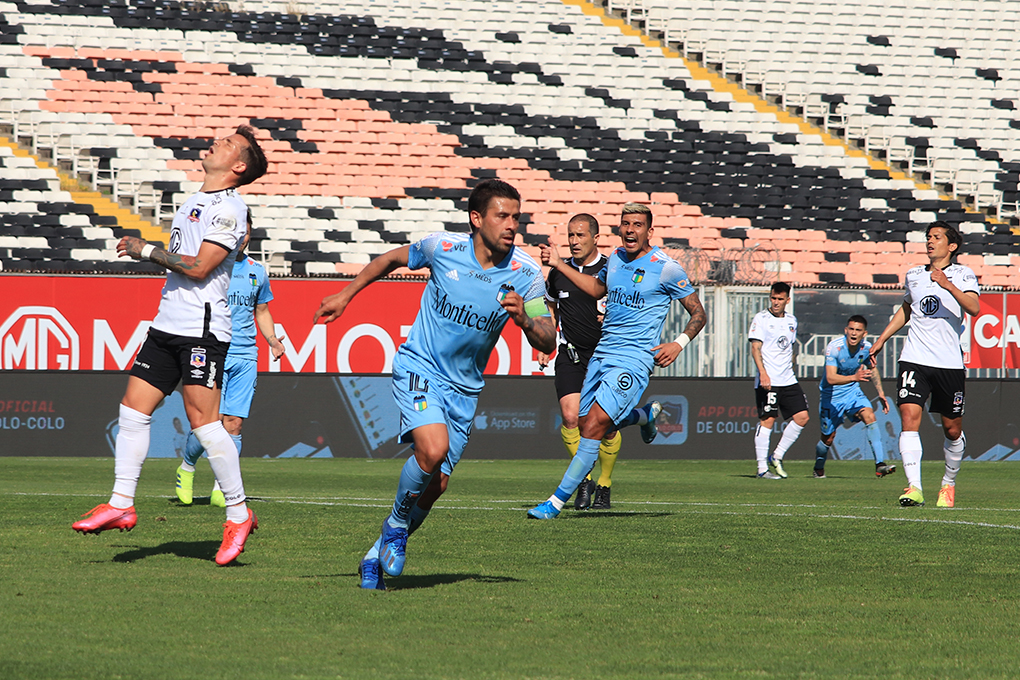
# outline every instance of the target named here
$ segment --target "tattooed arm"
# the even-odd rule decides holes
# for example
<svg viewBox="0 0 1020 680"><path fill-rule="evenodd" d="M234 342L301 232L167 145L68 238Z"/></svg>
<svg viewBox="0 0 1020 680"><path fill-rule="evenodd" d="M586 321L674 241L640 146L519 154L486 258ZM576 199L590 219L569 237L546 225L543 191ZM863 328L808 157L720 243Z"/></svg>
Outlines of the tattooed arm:
<svg viewBox="0 0 1020 680"><path fill-rule="evenodd" d="M120 257L130 257L134 259L150 261L165 268L195 280L202 280L208 277L223 261L229 253L223 247L207 241L203 242L197 255L191 256L170 253L160 248L155 248L144 257L143 250L150 246L144 239L125 235L117 245L116 249Z"/></svg>
<svg viewBox="0 0 1020 680"><path fill-rule="evenodd" d="M691 316L682 333L687 335L690 340L694 339L706 325L707 317L705 310L696 293L692 293L681 299L681 303ZM655 353L654 362L658 367L667 367L675 361L683 349L678 342L674 341L655 346L651 349Z"/></svg>

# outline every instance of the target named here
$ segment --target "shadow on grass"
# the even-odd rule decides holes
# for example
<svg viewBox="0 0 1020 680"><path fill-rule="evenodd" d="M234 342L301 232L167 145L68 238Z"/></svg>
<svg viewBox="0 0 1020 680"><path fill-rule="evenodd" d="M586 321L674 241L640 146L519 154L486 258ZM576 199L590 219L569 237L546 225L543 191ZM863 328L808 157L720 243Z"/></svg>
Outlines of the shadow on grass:
<svg viewBox="0 0 1020 680"><path fill-rule="evenodd" d="M207 506L211 505L210 501L210 497L194 497L192 504L185 504L175 497L168 499L168 505L175 507L179 507L183 508L197 506Z"/></svg>
<svg viewBox="0 0 1020 680"><path fill-rule="evenodd" d="M599 511L579 511L564 514L560 517L570 519L594 519L620 517L648 517L652 518L665 517L669 517L678 513L664 512L612 511L601 510Z"/></svg>
<svg viewBox="0 0 1020 680"><path fill-rule="evenodd" d="M137 547L118 554L113 557L114 562L128 563L137 561L146 558L161 555L173 555L177 557L199 559L205 561L213 561L220 544L215 541L198 541L194 542L172 541L157 546L149 547ZM236 560L233 564L237 564Z"/></svg>
<svg viewBox="0 0 1020 680"><path fill-rule="evenodd" d="M396 577L385 576L387 590L419 589L451 584L466 581L473 581L483 583L519 583L523 580L510 577L485 575L481 574L426 574L424 575L404 575ZM355 580L359 579L359 574L355 573L337 574L324 577L316 576L308 576L303 578L349 578Z"/></svg>
<svg viewBox="0 0 1020 680"><path fill-rule="evenodd" d="M175 496L174 496L167 499L168 505L175 507L181 507L183 508L197 506L209 506L211 505L209 496L194 496L192 504L184 504ZM265 498L250 496L246 496L246 502L265 502Z"/></svg>
<svg viewBox="0 0 1020 680"><path fill-rule="evenodd" d="M622 510L618 511L602 510L575 511L571 506L563 509L557 519L579 519L583 518L590 519L618 517L650 517L652 518L673 516L678 513L665 511L647 512ZM521 506L523 510L532 506ZM534 523L533 519L529 517L529 523Z"/></svg>
<svg viewBox="0 0 1020 680"><path fill-rule="evenodd" d="M426 575L404 575L397 577L387 577L387 590L394 590L430 588L442 585L452 584L464 581L474 581L482 583L518 583L523 581L512 577L494 576L479 574L428 574Z"/></svg>

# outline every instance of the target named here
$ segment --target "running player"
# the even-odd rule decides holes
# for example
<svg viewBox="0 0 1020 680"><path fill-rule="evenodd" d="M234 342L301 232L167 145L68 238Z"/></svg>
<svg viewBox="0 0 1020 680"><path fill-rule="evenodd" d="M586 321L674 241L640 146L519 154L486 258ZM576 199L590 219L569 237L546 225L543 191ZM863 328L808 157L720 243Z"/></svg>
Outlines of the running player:
<svg viewBox="0 0 1020 680"><path fill-rule="evenodd" d="M601 325L604 312L604 301L594 299L583 292L566 277L554 269L548 275L546 285L546 301L552 314L554 324L558 323L560 340L555 366L555 385L562 419L561 438L572 457L576 454L580 438L578 415L581 389L586 369L601 335ZM597 251L599 225L595 218L587 214L574 215L567 224L568 242L572 257L566 264L579 272L596 277L606 265L608 258ZM622 437L618 431L612 431L603 438L599 448L600 476L597 485L589 476L578 486L574 506L576 510L599 509L611 509L611 476L622 442ZM548 355L539 354L538 359L543 368L548 364Z"/></svg>
<svg viewBox="0 0 1020 680"><path fill-rule="evenodd" d="M855 315L848 319L843 335L830 342L825 351L825 372L819 384L820 392L819 414L821 433L820 441L816 445L815 477L825 477L824 466L837 429L843 422L844 418L863 422L876 465L875 472L878 478L895 472L896 466L885 463L880 429L870 402L861 390L860 383L870 380L875 384L883 412L888 414L889 408L877 366L870 369L870 343L865 340L867 321L863 316Z"/></svg>
<svg viewBox="0 0 1020 680"><path fill-rule="evenodd" d="M794 315L785 311L790 299L790 285L778 281L770 289L770 307L756 314L752 321L748 336L751 348L751 355L757 368L755 392L759 421L754 438L758 478L780 479L789 477L782 464L783 457L799 436L809 419L807 398L796 378L793 364L797 330L797 320ZM769 455L770 437L776 418L780 413L788 423L773 454ZM768 469L774 467L775 473Z"/></svg>
<svg viewBox="0 0 1020 680"><path fill-rule="evenodd" d="M976 315L980 309L978 280L971 268L952 262L962 244L962 235L945 221L934 221L926 229L926 247L929 264L912 268L906 273L904 302L870 350L874 357L891 337L910 321L907 337L899 359L898 404L902 422L899 446L908 485L899 499L901 506L919 506L924 504L921 482L920 465L923 451L919 431L924 402L931 396L929 411L940 414L944 433L945 470L937 502L937 507L954 507L956 477L965 451L966 441L962 428L965 400L965 369L960 341L964 314Z"/></svg>
<svg viewBox="0 0 1020 680"><path fill-rule="evenodd" d="M182 396L193 433L209 454L210 463L224 491L227 519L222 543L214 560L221 565L229 564L243 551L246 539L257 527L256 516L246 505L237 449L218 416L224 362L231 337L231 317L226 300L233 260L245 232L247 207L235 188L254 182L266 172L267 162L250 126L239 126L234 134L215 140L201 162L205 175L199 192L187 200L174 217L168 251L135 237L124 237L117 245L118 255L153 261L168 270L159 310L131 369L127 388L120 406L119 428L115 449L115 483L110 501L92 508L85 519L73 523L73 529L88 534L111 529L130 530L138 523L133 499L149 443L151 415L161 401L183 381Z"/></svg>
<svg viewBox="0 0 1020 680"><path fill-rule="evenodd" d="M241 428L249 414L257 383L257 364L258 350L255 340L256 325L268 344L274 361L284 354L285 347L275 333L275 325L268 304L273 298L267 273L262 265L246 255L252 224L250 209L247 218L247 231L234 263L227 300L231 310L232 334L225 364L220 406L221 421L233 440L239 455L242 448ZM183 456L184 460L177 470L176 495L183 504L190 505L193 501L195 466L204 449L192 432L188 437ZM210 506L225 507L224 495L217 480L210 495Z"/></svg>
<svg viewBox="0 0 1020 680"><path fill-rule="evenodd" d="M529 255L514 246L521 210L520 195L513 186L498 180L484 180L475 187L467 200L472 234L440 232L377 257L338 294L325 298L313 317L329 323L340 317L352 299L365 287L403 265L415 270L427 266L431 271L418 314L405 343L399 347L392 364L392 391L401 415L401 442L411 441L414 453L403 466L392 511L382 524L381 534L360 563L361 588L385 590L383 572L394 577L401 574L405 563L407 537L421 525L436 500L445 492L449 479L466 446L480 391L484 384L482 372L508 318L522 329L531 346L547 354L555 348L555 330L544 301L541 268Z"/></svg>
<svg viewBox="0 0 1020 680"><path fill-rule="evenodd" d="M577 451L554 494L547 500L527 512L533 519L552 519L558 515L567 501L594 466L601 441L609 432L635 424L641 425L642 440L649 444L656 435L656 418L662 409L657 401L635 408L648 383L653 366L668 367L705 325L706 314L683 268L660 249L648 243L652 233L652 214L647 206L631 203L624 205L619 230L623 245L612 254L606 267L595 277L584 274L566 264L550 246L541 246L542 262L565 276L580 289L596 300L606 296L606 311L601 337L586 372L579 405L580 440ZM679 300L692 317L683 331L673 342L659 343L665 318L673 300Z"/></svg>

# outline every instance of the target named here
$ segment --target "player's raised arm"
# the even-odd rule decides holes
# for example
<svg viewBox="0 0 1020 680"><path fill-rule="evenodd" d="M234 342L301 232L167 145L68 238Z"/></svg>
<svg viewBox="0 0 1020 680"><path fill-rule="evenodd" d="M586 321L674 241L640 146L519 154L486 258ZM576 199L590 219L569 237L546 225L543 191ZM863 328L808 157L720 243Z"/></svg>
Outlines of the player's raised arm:
<svg viewBox="0 0 1020 680"><path fill-rule="evenodd" d="M204 280L222 263L230 251L218 244L208 241L203 242L197 255L191 256L170 253L149 243L143 239L131 236L124 236L116 247L119 256L140 260L148 260L165 268L194 280Z"/></svg>
<svg viewBox="0 0 1020 680"><path fill-rule="evenodd" d="M605 296L607 292L607 286L597 278L583 273L565 264L556 251L555 247L545 244L540 244L542 265L546 265L562 274L587 295L597 300Z"/></svg>
<svg viewBox="0 0 1020 680"><path fill-rule="evenodd" d="M931 280L942 288L949 292L960 305L964 312L972 316L977 315L980 311L980 305L978 293L971 291L963 291L950 281L943 270L937 267L933 267L930 274Z"/></svg>
<svg viewBox="0 0 1020 680"><path fill-rule="evenodd" d="M557 312L557 304L554 302L550 303L547 299L546 304L550 315L550 319L553 326L554 330L558 327ZM549 365L552 352L548 352L539 351L537 358L540 368L543 370Z"/></svg>
<svg viewBox="0 0 1020 680"><path fill-rule="evenodd" d="M515 323L521 328L532 347L547 354L552 353L556 346L556 330L543 297L537 297L525 303L524 299L516 292L509 292L500 304L506 310Z"/></svg>
<svg viewBox="0 0 1020 680"><path fill-rule="evenodd" d="M318 322L321 316L325 323L329 323L340 317L351 300L363 289L373 282L388 275L398 268L408 265L410 246L403 246L387 252L371 261L341 292L323 299L313 318L313 324Z"/></svg>

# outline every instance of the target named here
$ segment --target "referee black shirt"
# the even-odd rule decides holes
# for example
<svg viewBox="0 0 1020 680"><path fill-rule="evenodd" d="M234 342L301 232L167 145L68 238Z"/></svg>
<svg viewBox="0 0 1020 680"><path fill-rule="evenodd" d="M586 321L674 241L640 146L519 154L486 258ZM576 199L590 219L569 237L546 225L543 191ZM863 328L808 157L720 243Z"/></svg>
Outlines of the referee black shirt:
<svg viewBox="0 0 1020 680"><path fill-rule="evenodd" d="M546 287L547 300L556 303L561 335L563 342L570 344L584 355L590 355L594 350L601 336L600 312L597 300L583 292L564 275L553 269L547 278ZM595 276L607 265L608 258L600 253L592 264L579 267L573 258L566 261L568 265L584 274Z"/></svg>

